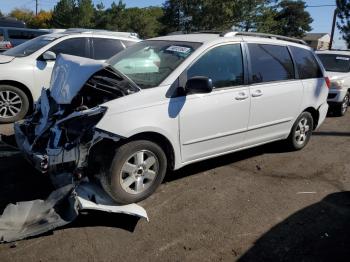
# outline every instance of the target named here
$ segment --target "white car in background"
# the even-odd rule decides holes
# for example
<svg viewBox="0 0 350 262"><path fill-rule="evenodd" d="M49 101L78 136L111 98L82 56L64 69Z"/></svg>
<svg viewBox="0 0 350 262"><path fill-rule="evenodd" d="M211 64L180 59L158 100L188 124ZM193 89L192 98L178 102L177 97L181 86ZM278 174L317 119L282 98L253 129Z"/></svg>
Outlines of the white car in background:
<svg viewBox="0 0 350 262"><path fill-rule="evenodd" d="M324 51L315 51L322 62L326 70L326 74L330 77L331 85L328 97L328 101L331 110L339 116L344 116L347 111L349 105L350 99L350 51L330 50Z"/></svg>
<svg viewBox="0 0 350 262"><path fill-rule="evenodd" d="M137 202L151 195L161 183L167 171L178 169L191 163L279 140L286 140L286 146L294 150L300 150L306 146L314 130L322 124L328 111L327 99L329 82L324 75L324 69L311 48L303 41L280 36L243 32L230 32L225 34L196 34L164 36L143 41L119 53L105 63L79 57L60 55L57 60L49 89L43 90L33 115L15 124L15 133L18 146L35 167L55 180L67 175L77 178L66 180L76 182L83 178L98 178L106 192L118 203L128 203Z"/></svg>
<svg viewBox="0 0 350 262"><path fill-rule="evenodd" d="M140 41L136 34L124 32L114 32L98 30L70 29L63 32L44 35L26 42L5 52L0 55L0 123L8 123L17 121L25 117L27 113L33 109L34 103L40 95L42 87L49 88L52 71L57 55L61 53L89 58L97 60L104 61L117 53L134 44Z"/></svg>

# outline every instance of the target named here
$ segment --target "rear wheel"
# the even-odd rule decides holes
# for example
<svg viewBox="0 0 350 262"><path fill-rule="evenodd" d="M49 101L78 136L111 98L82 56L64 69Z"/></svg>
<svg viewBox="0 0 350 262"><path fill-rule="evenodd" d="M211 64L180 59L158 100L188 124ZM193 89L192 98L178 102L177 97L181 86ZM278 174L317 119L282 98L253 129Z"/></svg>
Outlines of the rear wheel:
<svg viewBox="0 0 350 262"><path fill-rule="evenodd" d="M309 141L312 133L313 127L313 120L312 115L308 112L303 112L297 119L294 124L293 126L290 134L286 141L290 149L295 150L299 150L305 147Z"/></svg>
<svg viewBox="0 0 350 262"><path fill-rule="evenodd" d="M167 160L164 151L156 144L150 141L144 140L138 140L136 141L132 141L117 148L110 170L103 175L101 179L101 183L106 192L118 203L125 204L141 201L151 195L161 183L166 173L167 167Z"/></svg>
<svg viewBox="0 0 350 262"><path fill-rule="evenodd" d="M19 120L25 117L29 109L29 102L28 98L24 92L18 88L10 85L0 85L0 123L11 123Z"/></svg>

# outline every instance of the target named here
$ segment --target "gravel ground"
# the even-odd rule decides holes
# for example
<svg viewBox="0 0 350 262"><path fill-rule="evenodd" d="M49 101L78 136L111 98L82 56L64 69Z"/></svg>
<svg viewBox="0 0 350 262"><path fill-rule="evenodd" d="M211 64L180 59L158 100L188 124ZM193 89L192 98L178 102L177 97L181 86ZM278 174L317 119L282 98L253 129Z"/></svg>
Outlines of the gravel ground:
<svg viewBox="0 0 350 262"><path fill-rule="evenodd" d="M350 112L344 118L329 117L320 129L314 135L306 148L298 152L285 152L280 142L194 164L167 176L166 180L156 193L140 204L148 211L150 222L123 215L108 214L95 212L80 216L73 224L42 236L10 244L0 245L0 261L183 261L350 261ZM17 152L2 145L0 155L0 214L7 203L46 197L52 189L47 179L36 173ZM1 126L0 130L11 134L11 126Z"/></svg>

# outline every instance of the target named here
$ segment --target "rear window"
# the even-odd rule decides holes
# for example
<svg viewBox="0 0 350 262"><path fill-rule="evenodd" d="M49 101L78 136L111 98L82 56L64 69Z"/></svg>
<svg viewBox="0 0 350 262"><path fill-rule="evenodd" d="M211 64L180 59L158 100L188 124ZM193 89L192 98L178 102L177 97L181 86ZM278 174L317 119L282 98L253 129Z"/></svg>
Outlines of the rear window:
<svg viewBox="0 0 350 262"><path fill-rule="evenodd" d="M320 78L324 76L323 75L319 65L313 53L309 50L292 46L290 46L292 53L296 63L300 79Z"/></svg>
<svg viewBox="0 0 350 262"><path fill-rule="evenodd" d="M292 60L287 47L283 46L272 45L262 44L254 44L250 43L248 46L250 54L251 60L251 65L252 77L251 82L256 83L287 80L295 78L294 72L294 68Z"/></svg>
<svg viewBox="0 0 350 262"><path fill-rule="evenodd" d="M48 34L48 32L44 31L35 31L17 30L8 30L8 35L10 39L16 39L29 40L45 34Z"/></svg>
<svg viewBox="0 0 350 262"><path fill-rule="evenodd" d="M350 56L345 55L331 54L318 54L318 56L322 62L324 66L327 71L338 72L342 72L347 73L345 72L350 72Z"/></svg>
<svg viewBox="0 0 350 262"><path fill-rule="evenodd" d="M93 38L93 58L97 60L105 60L110 58L121 51L125 49L124 48L121 42L117 39L97 38Z"/></svg>

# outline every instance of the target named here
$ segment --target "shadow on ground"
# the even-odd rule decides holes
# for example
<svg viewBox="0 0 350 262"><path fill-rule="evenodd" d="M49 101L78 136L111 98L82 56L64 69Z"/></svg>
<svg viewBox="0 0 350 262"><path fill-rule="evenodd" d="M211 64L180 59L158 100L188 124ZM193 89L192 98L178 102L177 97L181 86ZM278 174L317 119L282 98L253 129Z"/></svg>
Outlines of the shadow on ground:
<svg viewBox="0 0 350 262"><path fill-rule="evenodd" d="M330 194L321 201L305 208L292 215L274 227L258 239L252 248L247 251L239 260L240 262L251 261L350 261L350 191Z"/></svg>

